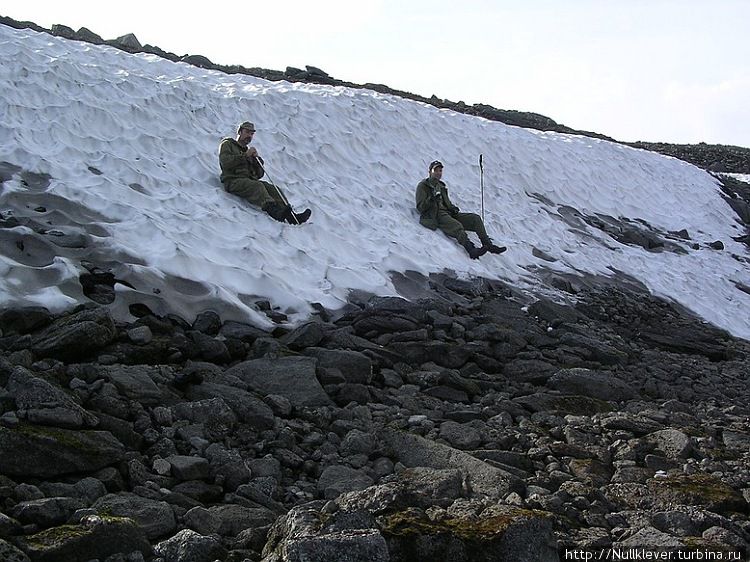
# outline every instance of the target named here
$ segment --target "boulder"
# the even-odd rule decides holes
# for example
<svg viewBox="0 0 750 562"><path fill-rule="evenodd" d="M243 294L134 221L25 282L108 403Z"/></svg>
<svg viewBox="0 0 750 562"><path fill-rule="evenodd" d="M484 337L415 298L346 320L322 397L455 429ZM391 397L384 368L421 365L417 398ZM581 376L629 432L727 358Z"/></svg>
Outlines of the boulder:
<svg viewBox="0 0 750 562"><path fill-rule="evenodd" d="M113 555L120 554L130 554L137 551L147 558L153 551L142 530L130 518L87 516L78 525L65 525L48 529L32 535L18 538L18 546L35 562L86 561L96 559L104 560Z"/></svg>
<svg viewBox="0 0 750 562"><path fill-rule="evenodd" d="M242 362L228 369L226 375L236 377L245 382L251 389L262 394L271 394L285 396L294 407L302 407L331 406L332 402L318 381L316 375L316 359L308 357L283 357L275 360L269 359L259 359Z"/></svg>
<svg viewBox="0 0 750 562"><path fill-rule="evenodd" d="M203 561L224 560L227 555L227 550L222 544L218 536L204 536L190 529L184 529L172 537L157 544L154 550L156 555L167 561L187 562L192 561L196 562Z"/></svg>
<svg viewBox="0 0 750 562"><path fill-rule="evenodd" d="M221 399L234 413L239 421L246 423L258 430L272 429L274 425L274 414L270 407L261 400L249 392L228 385L211 383L203 383L199 385L191 386L187 393L192 400L200 400Z"/></svg>
<svg viewBox="0 0 750 562"><path fill-rule="evenodd" d="M124 517L135 521L149 540L171 534L176 530L177 522L172 508L165 502L147 498L131 493L123 493L121 494L109 494L97 500L93 507L100 513L105 513L119 517Z"/></svg>
<svg viewBox="0 0 750 562"><path fill-rule="evenodd" d="M31 349L38 357L49 357L72 362L83 360L115 340L117 332L114 322L106 308L102 307L85 309L69 315L58 318L40 332L33 335Z"/></svg>
<svg viewBox="0 0 750 562"><path fill-rule="evenodd" d="M72 473L90 473L123 460L125 456L124 446L107 431L79 431L22 424L13 428L0 427L0 473L11 476L20 476L36 478L49 478Z"/></svg>
<svg viewBox="0 0 750 562"><path fill-rule="evenodd" d="M368 476L364 472L340 465L333 465L326 468L321 475L318 481L318 490L322 496L328 499L333 499L345 492L356 490L360 490L372 485L375 482Z"/></svg>
<svg viewBox="0 0 750 562"><path fill-rule="evenodd" d="M407 467L428 467L442 469L459 469L466 477L467 483L475 494L483 496L497 497L504 497L511 492L522 492L524 488L523 482L515 476L507 472L492 466L466 453L410 433L387 428L381 432L380 436L383 441L387 454L397 459Z"/></svg>
<svg viewBox="0 0 750 562"><path fill-rule="evenodd" d="M636 398L637 394L629 384L612 374L580 368L558 370L547 382L546 387L568 394L577 394L607 401L625 401Z"/></svg>
<svg viewBox="0 0 750 562"><path fill-rule="evenodd" d="M97 417L84 409L59 387L31 374L27 369L19 366L13 369L6 388L10 395L14 397L17 409L25 411L25 417L30 423L74 429L81 428L85 425L90 426L95 426L99 423Z"/></svg>

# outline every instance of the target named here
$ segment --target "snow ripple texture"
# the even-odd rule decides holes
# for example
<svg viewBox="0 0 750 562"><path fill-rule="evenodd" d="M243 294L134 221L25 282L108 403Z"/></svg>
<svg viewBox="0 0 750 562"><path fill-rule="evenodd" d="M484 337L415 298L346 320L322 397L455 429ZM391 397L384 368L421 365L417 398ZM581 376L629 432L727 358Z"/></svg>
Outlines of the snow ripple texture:
<svg viewBox="0 0 750 562"><path fill-rule="evenodd" d="M542 290L541 267L565 274L611 275L615 269L639 280L657 295L668 297L739 336L750 337L750 296L737 289L736 283L750 285L747 262L732 256L747 256L745 247L731 239L743 233L712 176L682 161L596 139L522 129L366 90L265 81L242 75L227 75L161 59L0 26L0 162L20 171L1 177L0 210L42 205L51 226L85 238L89 254L67 252L22 225L12 230L27 241L23 257L4 247L12 241L6 235L0 248L0 301L3 306L42 305L58 311L86 301L77 282L83 255L117 266L116 274L136 288L118 286L118 301L160 304L189 318L210 307L237 319L267 323L252 302L266 298L299 322L309 315L313 301L336 309L353 289L394 296L391 273L413 270L424 274L449 269L461 276L500 278L527 291ZM265 158L270 179L284 187L295 208L312 207L313 219L303 227L283 226L222 190L218 177L217 144L244 120L254 121L258 130L254 143ZM484 154L486 221L491 237L511 250L472 261L451 239L420 226L414 204L414 189L432 159L442 159L452 199L465 211L480 211L478 154ZM620 244L601 231L585 225L574 229L560 217L560 206L573 207L582 213L639 219L665 232L686 229L701 248L682 255ZM23 171L49 175L49 182L25 182ZM704 249L704 242L723 240L724 251ZM535 247L557 261L542 260L531 253Z"/></svg>

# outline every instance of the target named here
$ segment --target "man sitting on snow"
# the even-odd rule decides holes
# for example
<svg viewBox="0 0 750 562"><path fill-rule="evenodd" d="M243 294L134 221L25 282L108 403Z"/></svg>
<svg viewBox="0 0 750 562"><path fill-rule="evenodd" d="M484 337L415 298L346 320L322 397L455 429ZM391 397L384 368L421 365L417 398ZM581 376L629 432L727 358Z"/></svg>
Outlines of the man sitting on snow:
<svg viewBox="0 0 750 562"><path fill-rule="evenodd" d="M442 180L443 164L439 161L433 161L429 167L429 177L423 180L418 184L416 192L416 207L420 214L420 224L432 230L439 229L447 235L457 240L459 244L465 248L472 259L476 259L488 252L498 254L505 251L506 247L499 247L494 244L488 235L481 217L473 213L462 213L457 206L453 205L448 196L446 185ZM468 237L466 230L477 233L482 244L480 248L475 247Z"/></svg>
<svg viewBox="0 0 750 562"><path fill-rule="evenodd" d="M223 139L220 145L219 160L222 173L220 177L226 191L244 199L253 205L260 208L277 221L293 224L301 224L308 220L311 214L310 208L298 214L294 212L279 188L271 183L259 180L265 174L262 158L258 155L257 148L248 146L252 139L256 130L254 124L250 122L244 122L239 125L237 133L237 139L227 138Z"/></svg>

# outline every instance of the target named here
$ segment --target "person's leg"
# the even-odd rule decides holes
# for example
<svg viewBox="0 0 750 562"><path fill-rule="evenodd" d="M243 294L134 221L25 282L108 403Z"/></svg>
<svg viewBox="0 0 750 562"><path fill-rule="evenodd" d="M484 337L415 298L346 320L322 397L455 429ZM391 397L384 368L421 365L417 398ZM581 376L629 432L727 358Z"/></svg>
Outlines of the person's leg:
<svg viewBox="0 0 750 562"><path fill-rule="evenodd" d="M471 241L469 240L464 228L461 223L446 212L439 212L437 219L437 225L440 230L448 236L454 238L459 244L465 248L471 258L476 259L482 255L487 251L475 247Z"/></svg>
<svg viewBox="0 0 750 562"><path fill-rule="evenodd" d="M458 213L455 217L457 222L459 222L465 230L477 233L478 236L483 245L490 245L492 242L487 233L483 222L480 216L474 213Z"/></svg>
<svg viewBox="0 0 750 562"><path fill-rule="evenodd" d="M259 182L263 185L266 190L267 194L271 197L277 202L285 205L284 197L280 194L280 188L277 188L275 185L265 181L260 180Z"/></svg>
<svg viewBox="0 0 750 562"><path fill-rule="evenodd" d="M243 178L230 181L225 187L226 191L244 199L251 204L264 210L267 205L274 202L276 199L269 194L264 182Z"/></svg>
<svg viewBox="0 0 750 562"><path fill-rule="evenodd" d="M476 232L482 244L482 247L491 253L499 254L505 251L507 247L495 245L487 233L485 227L484 223L480 216L474 213L458 213L456 216L456 220L462 225L465 230Z"/></svg>
<svg viewBox="0 0 750 562"><path fill-rule="evenodd" d="M437 218L437 228L448 236L455 239L463 247L469 239L462 224L447 213L443 212L439 212Z"/></svg>

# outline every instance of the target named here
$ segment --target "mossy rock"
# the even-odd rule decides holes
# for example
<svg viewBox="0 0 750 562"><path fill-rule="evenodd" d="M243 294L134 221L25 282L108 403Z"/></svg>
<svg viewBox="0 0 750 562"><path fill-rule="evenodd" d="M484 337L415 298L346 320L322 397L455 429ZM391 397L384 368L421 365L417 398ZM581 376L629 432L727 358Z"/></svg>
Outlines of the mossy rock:
<svg viewBox="0 0 750 562"><path fill-rule="evenodd" d="M105 559L114 554L129 554L138 550L146 556L150 555L152 549L143 532L133 520L127 518L111 517L96 517L90 519L84 524L64 525L44 530L36 534L18 539L18 546L35 562L61 562L97 559Z"/></svg>
<svg viewBox="0 0 750 562"><path fill-rule="evenodd" d="M104 431L81 431L26 424L21 424L13 428L0 427L0 473L12 476L48 478L71 473L82 473L91 472L120 461L124 458L125 448L111 433Z"/></svg>
<svg viewBox="0 0 750 562"><path fill-rule="evenodd" d="M727 485L719 479L707 474L692 474L650 479L647 484L648 489L656 500L658 507L669 508L675 505L684 505L701 506L716 513L733 512L747 512L748 505L741 493Z"/></svg>
<svg viewBox="0 0 750 562"><path fill-rule="evenodd" d="M433 562L437 560L446 560L480 562L497 562L521 560L556 560L557 555L552 537L552 521L549 513L505 506L503 509L482 517L457 516L444 513L427 515L422 509L410 508L376 517L377 526L389 545L392 561Z"/></svg>

